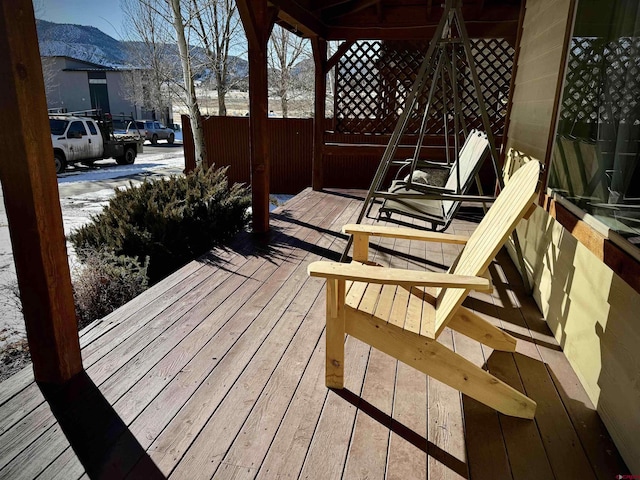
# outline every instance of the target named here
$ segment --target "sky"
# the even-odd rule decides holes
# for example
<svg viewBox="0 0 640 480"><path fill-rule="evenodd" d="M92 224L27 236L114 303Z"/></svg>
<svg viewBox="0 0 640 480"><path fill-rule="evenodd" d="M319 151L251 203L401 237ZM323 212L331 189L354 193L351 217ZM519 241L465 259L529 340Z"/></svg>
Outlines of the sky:
<svg viewBox="0 0 640 480"><path fill-rule="evenodd" d="M34 0L35 9L37 18L57 23L66 23L93 26L99 29L108 35L117 39L122 39L121 33L123 20L120 4L120 0Z"/></svg>

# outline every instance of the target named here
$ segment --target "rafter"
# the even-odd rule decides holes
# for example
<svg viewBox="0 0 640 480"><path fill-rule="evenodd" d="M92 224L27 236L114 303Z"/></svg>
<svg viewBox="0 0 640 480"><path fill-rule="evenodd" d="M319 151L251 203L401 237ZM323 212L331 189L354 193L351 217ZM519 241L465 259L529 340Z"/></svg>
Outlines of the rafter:
<svg viewBox="0 0 640 480"><path fill-rule="evenodd" d="M433 0L411 1L369 0L269 0L271 4L278 6L280 10L278 23L293 31L308 37L315 36L329 40L345 40L378 39L384 40L430 39L443 12L440 3ZM464 0L462 7L464 18L468 25L470 35L475 38L515 37L517 33L517 25L520 9L519 2L513 0L486 2L486 0Z"/></svg>
<svg viewBox="0 0 640 480"><path fill-rule="evenodd" d="M326 67L327 71L334 67L347 50L353 45L354 41L350 40L351 41L346 41L339 46L336 51L326 63Z"/></svg>
<svg viewBox="0 0 640 480"><path fill-rule="evenodd" d="M348 3L341 4L335 8L329 9L323 9L324 18L334 20L344 16L358 13L371 7L376 5L376 16L381 10L381 4L380 0L355 0Z"/></svg>
<svg viewBox="0 0 640 480"><path fill-rule="evenodd" d="M330 29L326 39L331 41L346 40L416 40L418 39L427 40L432 38L436 29L436 25L431 25L427 26L379 27L364 26L352 27L346 26L334 27ZM467 22L467 28L470 38L515 38L517 31L517 20L508 22Z"/></svg>
<svg viewBox="0 0 640 480"><path fill-rule="evenodd" d="M284 23L290 25L289 30L299 32L306 37L317 36L321 38L326 38L327 32L327 28L309 9L302 6L297 2L293 0L272 0L269 4L279 8L278 24L282 25Z"/></svg>

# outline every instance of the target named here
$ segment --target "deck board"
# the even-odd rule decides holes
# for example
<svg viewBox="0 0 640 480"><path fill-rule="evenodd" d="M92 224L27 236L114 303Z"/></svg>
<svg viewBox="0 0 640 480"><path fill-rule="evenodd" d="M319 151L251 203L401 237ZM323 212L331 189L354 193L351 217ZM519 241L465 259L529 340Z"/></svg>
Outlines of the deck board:
<svg viewBox="0 0 640 480"><path fill-rule="evenodd" d="M464 305L519 338L517 354L498 353L446 328L438 340L540 402L535 422L506 417L350 337L346 337L345 390L335 391L324 388L324 287L321 279L307 277L306 265L321 258L338 259L346 242L340 226L356 219L364 192L357 191L312 192L309 188L272 214L272 230L267 239L242 234L230 248L213 250L204 260L191 262L120 309L80 332L86 373L71 389L41 391L28 367L0 385L0 478L76 479L81 478L398 478L611 478L627 471L580 384L508 258L502 253L490 269L496 288L493 294L473 294ZM459 251L458 246L373 238L369 257L382 265L438 271L449 267ZM475 223L456 219L450 231L469 235ZM391 306L371 304L370 309L387 309Z"/></svg>

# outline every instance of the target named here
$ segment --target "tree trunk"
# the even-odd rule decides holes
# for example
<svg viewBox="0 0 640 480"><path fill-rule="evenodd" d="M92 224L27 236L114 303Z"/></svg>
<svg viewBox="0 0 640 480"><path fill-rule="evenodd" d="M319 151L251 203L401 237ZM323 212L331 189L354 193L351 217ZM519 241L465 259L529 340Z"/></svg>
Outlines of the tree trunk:
<svg viewBox="0 0 640 480"><path fill-rule="evenodd" d="M218 97L219 115L221 116L225 116L227 115L227 111L226 107L225 98L226 93L223 91L219 91L218 93Z"/></svg>
<svg viewBox="0 0 640 480"><path fill-rule="evenodd" d="M194 141L194 150L196 165L208 166L200 111L197 99L192 75L187 42L185 36L184 25L182 15L180 8L180 0L169 0L172 7L174 28L175 28L183 73L184 85L188 97L187 101L190 118L190 124Z"/></svg>
<svg viewBox="0 0 640 480"><path fill-rule="evenodd" d="M219 107L218 114L220 116L226 116L227 112L225 100L226 93L225 88L223 84L223 80L222 75L217 74L216 76L218 104L218 109Z"/></svg>

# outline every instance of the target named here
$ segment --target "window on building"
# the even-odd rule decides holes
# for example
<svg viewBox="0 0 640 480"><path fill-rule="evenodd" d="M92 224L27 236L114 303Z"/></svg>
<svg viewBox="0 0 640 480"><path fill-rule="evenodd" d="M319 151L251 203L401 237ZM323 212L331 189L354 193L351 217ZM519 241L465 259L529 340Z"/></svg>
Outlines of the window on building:
<svg viewBox="0 0 640 480"><path fill-rule="evenodd" d="M557 193L636 245L640 246L640 8L638 0L614 0L607 2L596 0L579 0L574 29L569 48L563 98L559 113L558 127L549 174L549 187Z"/></svg>

